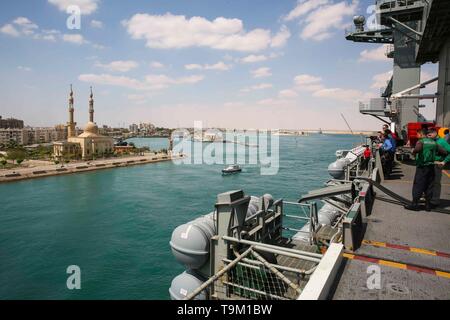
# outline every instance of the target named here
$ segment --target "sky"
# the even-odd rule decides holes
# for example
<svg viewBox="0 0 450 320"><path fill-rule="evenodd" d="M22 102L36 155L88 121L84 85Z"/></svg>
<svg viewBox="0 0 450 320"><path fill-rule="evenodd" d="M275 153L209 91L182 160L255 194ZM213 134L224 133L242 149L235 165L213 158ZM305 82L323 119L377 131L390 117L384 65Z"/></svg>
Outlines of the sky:
<svg viewBox="0 0 450 320"><path fill-rule="evenodd" d="M75 119L81 128L88 120L89 86L93 87L95 103L95 121L100 125L127 126L133 123L149 122L166 127L194 127L194 121L202 121L207 127L245 128L346 130L347 126L340 114L345 116L352 130L378 130L382 122L371 117L359 114L358 104L379 96L380 88L385 86L392 69L392 60L385 57L385 47L375 44L354 43L345 40L345 30L352 28L352 17L360 13L368 16L367 11L373 0L288 0L273 1L253 0L137 0L133 1L103 0L1 0L0 8L0 116L23 119L29 126L50 126L67 122L69 85L73 84L75 99ZM437 65L429 64L422 67L422 78L432 78L437 72ZM430 103L421 111L429 119L434 119L434 104ZM73 15L72 5L78 6L81 15Z"/></svg>

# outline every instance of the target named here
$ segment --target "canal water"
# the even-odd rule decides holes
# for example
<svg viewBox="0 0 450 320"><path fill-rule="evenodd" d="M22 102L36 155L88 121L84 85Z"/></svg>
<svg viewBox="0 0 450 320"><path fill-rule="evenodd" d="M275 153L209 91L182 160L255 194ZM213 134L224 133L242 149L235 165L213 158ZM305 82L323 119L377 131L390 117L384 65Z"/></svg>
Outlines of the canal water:
<svg viewBox="0 0 450 320"><path fill-rule="evenodd" d="M324 182L330 178L327 172L328 164L335 160L335 150L348 149L361 142L361 137L342 135L312 135L307 137L280 137L280 169L276 176L262 176L258 165L244 166L241 174L230 176L221 176L222 165L191 165L168 162L17 182L0 185L0 299L169 299L168 289L173 278L185 269L173 259L169 244L172 231L177 226L213 210L217 194L230 190L243 189L246 194L260 196L268 192L277 198L294 201L309 190L322 187ZM66 284L67 277L66 268L71 265L78 265L81 270L81 290L68 290ZM168 147L167 139L133 139L136 146L149 146L153 151Z"/></svg>

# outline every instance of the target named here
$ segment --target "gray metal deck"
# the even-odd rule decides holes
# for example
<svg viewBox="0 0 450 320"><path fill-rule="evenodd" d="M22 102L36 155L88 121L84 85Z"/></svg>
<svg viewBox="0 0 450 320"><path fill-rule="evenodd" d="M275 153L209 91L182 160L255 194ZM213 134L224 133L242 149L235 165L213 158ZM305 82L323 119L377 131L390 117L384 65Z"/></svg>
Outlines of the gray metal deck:
<svg viewBox="0 0 450 320"><path fill-rule="evenodd" d="M373 245L363 243L360 248L355 251L355 255L392 261L402 264L395 266L388 266L373 262L350 259L346 259L334 287L331 298L336 300L343 299L450 299L450 257L435 256L432 252L413 252L406 248L402 249L383 247L383 243L391 244L442 252L450 254L450 215L445 213L421 211L415 212L405 210L401 205L378 190L371 216L368 217L364 239L374 241L381 242L381 244ZM399 164L396 169L391 180L386 180L383 185L402 196L410 200L415 167L407 164ZM367 269L371 265L378 265L381 271L381 289L368 290L367 281L370 276ZM442 182L442 206L446 209L450 209L450 178L443 173ZM420 272L401 268L405 265L426 268L428 272ZM443 271L449 273L444 276L438 276L429 269Z"/></svg>

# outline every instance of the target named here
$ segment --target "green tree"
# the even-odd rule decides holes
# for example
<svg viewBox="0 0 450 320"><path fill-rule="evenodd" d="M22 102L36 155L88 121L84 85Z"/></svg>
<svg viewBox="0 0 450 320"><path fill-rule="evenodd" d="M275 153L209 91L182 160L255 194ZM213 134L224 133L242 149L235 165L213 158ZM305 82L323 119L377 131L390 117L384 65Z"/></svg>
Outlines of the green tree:
<svg viewBox="0 0 450 320"><path fill-rule="evenodd" d="M16 141L10 140L11 141L7 142L6 147L6 149L17 149L19 146Z"/></svg>
<svg viewBox="0 0 450 320"><path fill-rule="evenodd" d="M12 149L7 151L7 158L10 160L15 161L19 164L23 162L26 158L27 156L26 151L25 151L22 149Z"/></svg>

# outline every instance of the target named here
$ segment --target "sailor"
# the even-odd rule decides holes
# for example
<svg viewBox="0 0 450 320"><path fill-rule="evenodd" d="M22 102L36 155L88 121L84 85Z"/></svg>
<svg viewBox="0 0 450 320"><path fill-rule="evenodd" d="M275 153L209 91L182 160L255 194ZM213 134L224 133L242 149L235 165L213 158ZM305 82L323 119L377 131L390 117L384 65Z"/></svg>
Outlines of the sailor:
<svg viewBox="0 0 450 320"><path fill-rule="evenodd" d="M433 187L433 197L431 201L432 207L438 206L440 204L441 188L442 171L446 164L450 162L450 144L443 138L439 136L436 128L433 127L429 129L428 137L433 140L444 149L448 152L447 156L443 156L439 154L436 154L435 163L435 177Z"/></svg>
<svg viewBox="0 0 450 320"><path fill-rule="evenodd" d="M390 139L398 140L398 135L394 132L393 132L390 130L388 125L386 124L384 125L383 126L383 132L388 134L389 136L390 134Z"/></svg>
<svg viewBox="0 0 450 320"><path fill-rule="evenodd" d="M363 154L362 169L362 170L366 170L368 169L368 165L372 155L372 153L368 144L367 146L366 144L365 149Z"/></svg>
<svg viewBox="0 0 450 320"><path fill-rule="evenodd" d="M426 211L431 211L432 208L431 201L433 197L433 187L435 176L435 161L437 152L447 156L447 151L440 146L436 141L427 137L427 133L426 129L417 130L418 141L412 153L415 157L416 161L416 171L413 184L412 195L413 199L412 204L404 206L406 210L420 211L419 201L423 194L425 193L426 206L425 207Z"/></svg>
<svg viewBox="0 0 450 320"><path fill-rule="evenodd" d="M394 154L395 154L397 147L397 137L391 130L387 129L384 132L385 135L387 135L392 145Z"/></svg>
<svg viewBox="0 0 450 320"><path fill-rule="evenodd" d="M385 133L382 137L382 144L381 148L382 152L382 156L383 170L386 175L390 175L392 171L394 161L395 153L395 149L392 143L392 139L389 138L388 134Z"/></svg>

